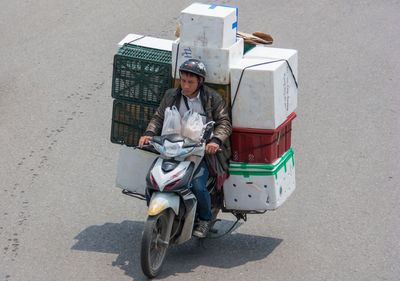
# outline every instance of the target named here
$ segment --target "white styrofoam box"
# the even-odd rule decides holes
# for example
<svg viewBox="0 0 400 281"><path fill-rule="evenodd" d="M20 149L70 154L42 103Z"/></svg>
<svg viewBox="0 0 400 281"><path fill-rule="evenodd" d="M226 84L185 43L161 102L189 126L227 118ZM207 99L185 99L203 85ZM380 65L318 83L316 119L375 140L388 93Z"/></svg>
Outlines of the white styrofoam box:
<svg viewBox="0 0 400 281"><path fill-rule="evenodd" d="M236 42L237 38L237 31L238 9L234 7L217 5L213 5L201 3L193 3L188 7L181 11L180 22L180 37L182 43L198 47L227 48Z"/></svg>
<svg viewBox="0 0 400 281"><path fill-rule="evenodd" d="M295 189L295 171L293 150L291 149L272 164L254 164L231 162L229 169L230 175L224 184L224 198L226 208L232 210L254 210L258 211L269 210L273 210L279 207L288 199Z"/></svg>
<svg viewBox="0 0 400 281"><path fill-rule="evenodd" d="M230 76L229 74L231 65L237 63L243 57L244 43L242 38L240 38L233 45L228 48L219 48L197 47L181 43L179 38L172 44L172 77L179 78L179 73L178 71L181 64L185 61L191 58L195 58L200 60L205 64L207 73L205 82L217 84L230 84ZM177 70L175 74L175 66Z"/></svg>
<svg viewBox="0 0 400 281"><path fill-rule="evenodd" d="M272 59L258 58L243 58L237 63L231 66L231 93L232 109L232 125L235 127L265 129L275 129L284 122L287 118L297 107L297 99L298 95L296 85L292 75L285 61L277 61ZM243 78L240 80L241 74ZM240 85L238 89L239 81Z"/></svg>
<svg viewBox="0 0 400 281"><path fill-rule="evenodd" d="M123 147L120 151L118 162L117 174L116 181L116 186L123 189L129 190L129 191L144 195L146 186L146 178L147 172L153 162L159 155L157 154L138 149Z"/></svg>
<svg viewBox="0 0 400 281"><path fill-rule="evenodd" d="M244 58L257 58L280 59L284 59L288 61L295 77L297 82L298 80L298 54L297 50L291 49L279 48L267 47L263 45L259 45L248 51L244 56Z"/></svg>
<svg viewBox="0 0 400 281"><path fill-rule="evenodd" d="M162 50L170 51L172 50L172 46L173 40L162 39L153 37L135 34L127 34L118 44L118 49L122 47L125 43L127 43L139 46L145 47Z"/></svg>

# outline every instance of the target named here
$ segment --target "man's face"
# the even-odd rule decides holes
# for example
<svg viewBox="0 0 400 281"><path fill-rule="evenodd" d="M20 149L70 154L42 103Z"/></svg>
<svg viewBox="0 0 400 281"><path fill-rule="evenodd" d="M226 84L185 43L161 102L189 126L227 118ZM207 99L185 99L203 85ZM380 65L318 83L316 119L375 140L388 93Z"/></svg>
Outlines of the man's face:
<svg viewBox="0 0 400 281"><path fill-rule="evenodd" d="M193 98L197 95L197 91L196 93L192 93L197 89L199 81L197 77L195 76L190 76L185 73L181 73L181 79L180 81L183 92L186 96L190 98Z"/></svg>

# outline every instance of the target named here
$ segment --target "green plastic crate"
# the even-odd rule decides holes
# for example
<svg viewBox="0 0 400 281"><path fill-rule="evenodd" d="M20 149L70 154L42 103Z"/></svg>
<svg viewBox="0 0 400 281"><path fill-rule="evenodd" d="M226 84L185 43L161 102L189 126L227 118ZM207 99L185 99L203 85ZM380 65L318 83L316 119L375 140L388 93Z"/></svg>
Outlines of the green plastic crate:
<svg viewBox="0 0 400 281"><path fill-rule="evenodd" d="M166 90L172 87L172 82L171 71L172 55L170 51L161 50L133 45L125 44L114 57L112 87L112 97L119 99L135 102L148 105L159 105L160 102Z"/></svg>
<svg viewBox="0 0 400 281"><path fill-rule="evenodd" d="M123 144L129 146L137 146L140 138L144 134L148 124L157 109L157 106L150 106L127 101L119 100L115 99L113 103L112 119L111 134L111 142L119 144Z"/></svg>

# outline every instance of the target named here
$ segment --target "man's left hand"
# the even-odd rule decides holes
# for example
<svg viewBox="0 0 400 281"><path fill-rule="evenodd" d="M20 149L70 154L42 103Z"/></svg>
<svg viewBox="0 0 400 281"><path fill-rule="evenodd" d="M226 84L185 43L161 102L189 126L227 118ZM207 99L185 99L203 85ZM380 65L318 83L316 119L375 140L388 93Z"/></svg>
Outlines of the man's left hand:
<svg viewBox="0 0 400 281"><path fill-rule="evenodd" d="M213 142L211 142L206 145L205 152L208 154L215 154L219 148L219 145Z"/></svg>

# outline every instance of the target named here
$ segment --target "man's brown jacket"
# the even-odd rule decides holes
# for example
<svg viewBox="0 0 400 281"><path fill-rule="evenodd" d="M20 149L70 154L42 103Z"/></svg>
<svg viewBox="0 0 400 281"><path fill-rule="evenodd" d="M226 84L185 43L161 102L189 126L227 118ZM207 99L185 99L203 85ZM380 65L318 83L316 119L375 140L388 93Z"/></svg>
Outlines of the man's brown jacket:
<svg viewBox="0 0 400 281"><path fill-rule="evenodd" d="M204 84L202 91L200 91L200 99L206 115L206 122L215 121L213 136L213 140L219 144L222 151L218 152L214 155L208 154L205 157L208 164L218 175L222 175L227 170L229 165L228 161L231 156L231 149L229 136L231 135L232 129L231 121L226 103L221 95L217 92ZM182 98L181 87L180 87L167 90L158 108L147 127L145 135L149 136L160 135L162 130L163 125L164 115L166 108L175 105L179 111L181 96Z"/></svg>

